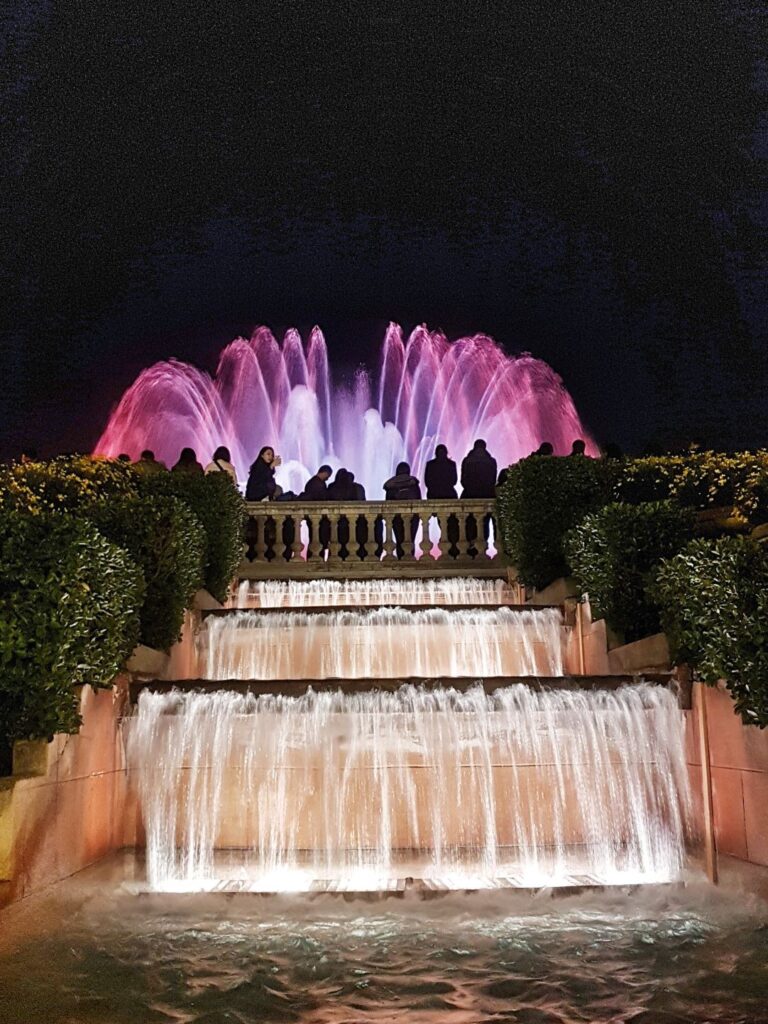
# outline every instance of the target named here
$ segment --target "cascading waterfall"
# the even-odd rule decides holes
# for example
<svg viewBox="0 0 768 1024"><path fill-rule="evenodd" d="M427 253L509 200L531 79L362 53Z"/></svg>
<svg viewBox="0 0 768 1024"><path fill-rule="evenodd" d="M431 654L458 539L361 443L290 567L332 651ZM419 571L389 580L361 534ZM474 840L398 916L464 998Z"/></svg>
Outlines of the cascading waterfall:
<svg viewBox="0 0 768 1024"><path fill-rule="evenodd" d="M472 604L479 605L512 603L510 586L501 579L485 580L468 577L457 577L431 580L406 579L340 580L285 581L271 580L258 581L248 580L242 581L232 602L234 608L296 608L312 606L327 606L401 604L409 605L422 604L426 606L460 604Z"/></svg>
<svg viewBox="0 0 768 1024"><path fill-rule="evenodd" d="M446 888L663 882L677 878L682 870L689 799L682 716L671 691L644 683L612 690L553 689L541 692L519 683L487 694L479 683L465 692L405 686L393 692L308 692L300 698L216 692L142 693L136 716L128 722L127 750L139 793L146 828L148 882L153 889L179 891L224 888L283 891L323 887L361 891L397 888L407 878Z"/></svg>
<svg viewBox="0 0 768 1024"><path fill-rule="evenodd" d="M518 610L507 608L455 610L448 608L403 609L385 607L359 611L345 610L322 612L244 610L207 618L196 639L200 677L211 680L238 679L242 680L364 678L394 679L411 677L562 676L564 628L560 609Z"/></svg>

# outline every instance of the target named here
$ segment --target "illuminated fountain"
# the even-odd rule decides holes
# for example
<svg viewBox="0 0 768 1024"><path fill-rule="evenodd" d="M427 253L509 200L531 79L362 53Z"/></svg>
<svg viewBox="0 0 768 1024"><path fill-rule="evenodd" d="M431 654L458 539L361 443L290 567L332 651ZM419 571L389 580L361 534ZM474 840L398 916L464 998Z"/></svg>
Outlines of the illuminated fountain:
<svg viewBox="0 0 768 1024"><path fill-rule="evenodd" d="M393 692L308 692L300 698L216 692L143 693L128 732L129 762L137 780L146 831L148 884L160 891L226 890L283 891L323 888L359 891L401 888L412 880L439 889L664 882L678 878L683 867L689 795L683 740L683 716L669 690L645 684L610 690L555 689L542 693L520 683L487 694L479 684L462 693L447 686L433 690L407 686Z"/></svg>
<svg viewBox="0 0 768 1024"><path fill-rule="evenodd" d="M586 439L588 454L598 454L559 376L545 363L530 356L508 357L491 338L480 334L449 343L443 334L419 326L404 343L400 327L391 323L384 340L378 380L359 370L350 388L333 382L323 333L315 326L305 347L297 331L289 329L280 345L266 327L259 327L249 340L236 339L223 350L214 380L206 373L176 360L158 363L143 371L121 399L97 445L96 452L113 457L124 451L136 458L148 446L168 465L175 462L183 446L192 446L205 462L221 443L229 447L241 481L263 444L273 445L284 461L277 478L282 487L299 493L310 474L323 462L352 470L371 498L383 497L382 485L400 460L408 460L419 479L438 441L446 444L452 457L460 461L478 437L485 439L500 468L530 454L543 440L551 441L557 454L566 454L577 436Z"/></svg>

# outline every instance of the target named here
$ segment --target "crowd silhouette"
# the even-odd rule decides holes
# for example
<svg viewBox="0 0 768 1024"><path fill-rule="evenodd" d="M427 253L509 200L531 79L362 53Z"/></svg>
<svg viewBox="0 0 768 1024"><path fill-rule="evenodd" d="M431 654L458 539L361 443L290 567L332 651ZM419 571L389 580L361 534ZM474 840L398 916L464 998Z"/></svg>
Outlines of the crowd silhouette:
<svg viewBox="0 0 768 1024"><path fill-rule="evenodd" d="M508 475L508 467L498 472L497 462L488 450L486 441L478 438L461 463L460 473L445 444L435 446L434 457L425 464L424 482L426 500L487 499L495 497L497 487L503 485ZM367 501L364 487L355 481L354 473L345 467L338 468L334 478L332 466L324 464L308 479L301 493L284 492L276 482L275 471L283 462L272 445L264 445L250 467L245 490L245 499L254 502L280 500L359 502ZM237 473L228 448L220 445L215 451L210 462L203 468L192 448L184 447L170 472L194 475L225 473L237 485ZM382 484L386 501L413 501L422 499L422 483L412 473L409 463L403 461L398 464L394 475ZM167 468L150 449L145 449L133 466L142 473L166 472ZM529 458L554 456L553 445L545 440ZM583 439L575 439L569 455L586 457L586 445ZM620 457L620 452L614 444L606 449L605 457ZM130 456L121 453L117 460L130 462ZM456 489L460 483L461 495Z"/></svg>

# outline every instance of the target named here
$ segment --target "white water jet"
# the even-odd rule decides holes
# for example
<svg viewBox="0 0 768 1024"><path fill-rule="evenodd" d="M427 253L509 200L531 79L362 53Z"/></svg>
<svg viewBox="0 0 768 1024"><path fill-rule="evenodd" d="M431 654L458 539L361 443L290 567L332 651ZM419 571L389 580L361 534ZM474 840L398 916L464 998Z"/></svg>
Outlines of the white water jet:
<svg viewBox="0 0 768 1024"><path fill-rule="evenodd" d="M245 610L207 618L196 639L200 678L257 680L280 679L312 680L353 678L394 679L414 677L443 678L490 676L562 676L565 629L559 608L533 610L428 608L413 610L386 607L360 611L342 610L323 612Z"/></svg>
<svg viewBox="0 0 768 1024"><path fill-rule="evenodd" d="M339 580L323 579L307 581L242 580L230 605L239 608L293 608L327 606L402 604L408 605L421 604L427 606L461 604L513 604L511 587L502 579L486 580L468 577L433 579L405 579Z"/></svg>
<svg viewBox="0 0 768 1024"><path fill-rule="evenodd" d="M662 882L678 878L684 865L686 824L690 801L684 750L684 721L671 691L644 683L610 690L554 689L543 693L519 684L486 694L479 683L464 693L448 688L428 690L407 685L394 692L308 692L300 698L216 692L142 693L135 717L126 723L128 757L146 829L148 882L155 890L186 891L236 885L262 891L306 890L315 885L361 890L389 889L405 878L425 879L446 888L476 888L498 884L528 886Z"/></svg>

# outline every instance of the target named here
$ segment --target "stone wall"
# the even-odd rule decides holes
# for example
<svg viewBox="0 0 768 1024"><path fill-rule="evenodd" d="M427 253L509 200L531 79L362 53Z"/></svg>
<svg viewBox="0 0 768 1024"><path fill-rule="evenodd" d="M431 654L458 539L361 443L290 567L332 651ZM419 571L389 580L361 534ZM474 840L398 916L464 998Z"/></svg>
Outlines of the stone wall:
<svg viewBox="0 0 768 1024"><path fill-rule="evenodd" d="M133 844L133 823L126 818L126 771L118 722L128 699L128 677L120 677L112 690L93 691L89 686L82 689L80 700L83 724L78 735L57 734L49 744L42 741L16 744L13 777L0 779L0 904L19 899L80 870L120 847Z"/></svg>
<svg viewBox="0 0 768 1024"><path fill-rule="evenodd" d="M694 689L693 710L688 713L688 755L694 792L697 820L703 821L701 790L701 761L698 737L698 719L702 700L706 701L715 837L718 853L731 856L759 865L768 866L768 731L744 725L733 710L733 703L723 683L716 688L695 684Z"/></svg>

